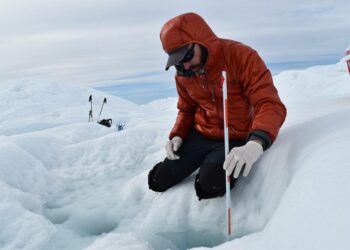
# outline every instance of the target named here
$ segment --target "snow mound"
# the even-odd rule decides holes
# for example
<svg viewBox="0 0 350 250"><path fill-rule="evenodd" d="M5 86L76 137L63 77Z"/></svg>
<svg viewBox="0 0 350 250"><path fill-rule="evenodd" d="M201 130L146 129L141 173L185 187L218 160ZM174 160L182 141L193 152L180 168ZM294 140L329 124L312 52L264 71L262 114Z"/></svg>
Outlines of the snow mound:
<svg viewBox="0 0 350 250"><path fill-rule="evenodd" d="M347 155L350 131L350 80L344 62L333 65L314 67L304 70L282 72L274 78L281 97L288 109L287 119L276 142L257 163L248 177L239 180L231 195L233 235L231 241L226 242L226 225L225 198L198 201L193 187L194 175L190 176L182 183L162 194L150 191L147 186L147 174L151 167L164 158L164 145L176 115L176 97L154 101L145 105L136 105L120 98L82 87L56 83L14 82L1 86L0 97L4 102L0 109L3 115L0 119L0 196L0 221L3 229L0 238L0 249L84 249L88 250L109 249L180 249L213 247L219 249L344 249L348 245L350 200L348 194L350 173ZM111 129L88 121L89 102L88 97L93 94L94 121L96 122L104 96L108 99L101 118L112 118L114 123ZM125 122L126 128L120 132L115 126L117 122Z"/></svg>
<svg viewBox="0 0 350 250"><path fill-rule="evenodd" d="M44 241L49 239L55 230L54 227L41 215L46 200L51 193L60 191L60 187L55 178L45 167L42 163L19 146L2 136L0 139L0 157L1 161L0 168L0 191L1 195L0 210L2 232L0 236L0 246L6 249L37 249L42 246Z"/></svg>

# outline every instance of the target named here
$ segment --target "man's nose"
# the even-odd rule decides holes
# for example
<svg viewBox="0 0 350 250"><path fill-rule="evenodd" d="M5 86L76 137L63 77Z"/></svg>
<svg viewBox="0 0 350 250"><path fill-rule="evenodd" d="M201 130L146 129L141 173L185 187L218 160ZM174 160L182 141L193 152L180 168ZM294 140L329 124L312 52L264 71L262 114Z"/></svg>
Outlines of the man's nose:
<svg viewBox="0 0 350 250"><path fill-rule="evenodd" d="M183 66L185 69L186 70L190 69L191 64L189 63L191 62L185 62L187 63L183 63Z"/></svg>

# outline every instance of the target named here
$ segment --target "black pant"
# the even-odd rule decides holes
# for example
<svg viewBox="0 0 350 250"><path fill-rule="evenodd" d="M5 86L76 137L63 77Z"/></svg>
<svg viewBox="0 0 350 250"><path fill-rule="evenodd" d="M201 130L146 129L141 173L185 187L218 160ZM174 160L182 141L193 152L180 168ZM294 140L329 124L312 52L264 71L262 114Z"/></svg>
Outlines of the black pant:
<svg viewBox="0 0 350 250"><path fill-rule="evenodd" d="M225 158L224 140L214 140L206 138L194 130L192 130L182 145L176 153L181 158L178 160L170 160L166 158L161 162L155 165L149 174L148 180L149 188L158 192L162 192L179 183L199 168L199 171L196 177L195 185L196 193L200 199L212 198L224 195L225 191L225 172L223 169L223 165ZM234 147L245 145L245 140L230 140L230 149ZM234 179L231 178L231 189L233 186Z"/></svg>

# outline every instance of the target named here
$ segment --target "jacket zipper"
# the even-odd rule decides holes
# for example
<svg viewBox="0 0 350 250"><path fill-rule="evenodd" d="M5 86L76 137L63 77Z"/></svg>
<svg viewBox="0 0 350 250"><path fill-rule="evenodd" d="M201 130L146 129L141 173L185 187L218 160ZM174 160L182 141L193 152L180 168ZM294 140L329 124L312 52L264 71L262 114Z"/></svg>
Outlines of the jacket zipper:
<svg viewBox="0 0 350 250"><path fill-rule="evenodd" d="M208 85L208 83L207 76L204 74L200 74L201 81L202 85L202 88L205 88L206 87L209 93ZM215 102L215 94L214 87L212 84L211 89L211 98L212 102Z"/></svg>
<svg viewBox="0 0 350 250"><path fill-rule="evenodd" d="M203 74L199 74L201 81L200 80L202 88L204 89L205 88L205 84L203 80L203 76L204 78Z"/></svg>

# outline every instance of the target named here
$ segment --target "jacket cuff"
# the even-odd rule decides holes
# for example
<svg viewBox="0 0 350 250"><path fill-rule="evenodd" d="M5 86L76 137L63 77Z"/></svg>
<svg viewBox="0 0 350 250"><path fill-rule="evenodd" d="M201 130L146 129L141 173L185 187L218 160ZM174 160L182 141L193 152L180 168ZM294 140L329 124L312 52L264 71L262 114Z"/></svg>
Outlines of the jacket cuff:
<svg viewBox="0 0 350 250"><path fill-rule="evenodd" d="M247 139L247 141L254 140L259 140L263 143L262 144L264 151L268 149L270 147L272 143L272 139L271 138L265 131L261 130L253 130L248 134Z"/></svg>
<svg viewBox="0 0 350 250"><path fill-rule="evenodd" d="M169 139L170 140L174 138L175 136L179 136L182 140L185 140L187 136L188 133L182 133L178 131L171 131L171 132L168 137Z"/></svg>

